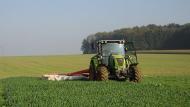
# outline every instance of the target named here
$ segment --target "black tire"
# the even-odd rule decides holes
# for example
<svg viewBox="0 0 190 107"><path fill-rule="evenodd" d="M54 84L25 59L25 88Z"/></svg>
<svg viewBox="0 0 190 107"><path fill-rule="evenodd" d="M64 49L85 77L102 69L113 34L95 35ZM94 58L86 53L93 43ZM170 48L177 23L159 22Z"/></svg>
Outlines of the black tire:
<svg viewBox="0 0 190 107"><path fill-rule="evenodd" d="M141 72L138 68L138 67L134 65L135 66L130 66L129 71L129 75L128 73L129 77L129 81L136 82L140 82L142 80L142 76Z"/></svg>
<svg viewBox="0 0 190 107"><path fill-rule="evenodd" d="M89 73L89 80L96 80L96 72L93 66L93 64L90 64Z"/></svg>
<svg viewBox="0 0 190 107"><path fill-rule="evenodd" d="M105 81L108 80L108 76L109 74L108 70L106 66L101 65L101 67L100 65L97 69L97 80L101 81Z"/></svg>

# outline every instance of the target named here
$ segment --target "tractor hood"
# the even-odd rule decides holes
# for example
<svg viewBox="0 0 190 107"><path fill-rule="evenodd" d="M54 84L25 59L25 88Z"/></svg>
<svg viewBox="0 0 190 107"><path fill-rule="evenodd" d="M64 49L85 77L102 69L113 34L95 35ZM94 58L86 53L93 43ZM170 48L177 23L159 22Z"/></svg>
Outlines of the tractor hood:
<svg viewBox="0 0 190 107"><path fill-rule="evenodd" d="M122 70L126 68L126 63L125 59L123 55L114 55L114 54L110 56L111 59L110 60L114 61L115 69L120 70Z"/></svg>

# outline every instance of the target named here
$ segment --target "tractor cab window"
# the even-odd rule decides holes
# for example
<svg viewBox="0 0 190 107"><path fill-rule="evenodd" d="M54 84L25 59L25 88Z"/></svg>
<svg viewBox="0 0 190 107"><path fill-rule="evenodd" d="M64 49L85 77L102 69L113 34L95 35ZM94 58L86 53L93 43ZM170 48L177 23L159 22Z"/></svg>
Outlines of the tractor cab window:
<svg viewBox="0 0 190 107"><path fill-rule="evenodd" d="M131 42L127 42L129 43L125 44L125 53L128 54L134 54L135 53L135 49L133 43Z"/></svg>
<svg viewBox="0 0 190 107"><path fill-rule="evenodd" d="M125 55L124 44L114 43L106 43L108 44L103 44L102 47L102 56L104 57L108 57L112 54L116 54Z"/></svg>

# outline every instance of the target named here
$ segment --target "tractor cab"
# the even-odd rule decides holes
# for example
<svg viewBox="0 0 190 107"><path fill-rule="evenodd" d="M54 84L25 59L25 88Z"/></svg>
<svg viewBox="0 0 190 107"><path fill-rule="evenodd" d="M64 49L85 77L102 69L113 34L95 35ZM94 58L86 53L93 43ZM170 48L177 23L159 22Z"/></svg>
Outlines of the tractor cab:
<svg viewBox="0 0 190 107"><path fill-rule="evenodd" d="M134 46L132 42L128 42L124 40L101 40L97 42L97 55L91 58L90 67L90 79L93 80L98 80L111 79L115 79L120 80L120 79L124 80L128 78L129 77L128 73L132 66L136 66L138 64L137 59L136 52Z"/></svg>
<svg viewBox="0 0 190 107"><path fill-rule="evenodd" d="M119 56L124 57L125 55L124 41L108 40L110 41L104 40L102 40L98 42L98 53L102 58L102 64L105 64L107 67L109 64L109 60L110 56L115 55L121 55Z"/></svg>
<svg viewBox="0 0 190 107"><path fill-rule="evenodd" d="M129 59L134 58L130 61L134 61L131 63L138 63L136 54L136 50L135 50L133 42L128 42L124 40L101 40L97 42L98 46L97 48L98 54L101 58L102 56L102 64L104 64L108 66L109 64L109 57L113 55L119 56L125 58L131 58Z"/></svg>

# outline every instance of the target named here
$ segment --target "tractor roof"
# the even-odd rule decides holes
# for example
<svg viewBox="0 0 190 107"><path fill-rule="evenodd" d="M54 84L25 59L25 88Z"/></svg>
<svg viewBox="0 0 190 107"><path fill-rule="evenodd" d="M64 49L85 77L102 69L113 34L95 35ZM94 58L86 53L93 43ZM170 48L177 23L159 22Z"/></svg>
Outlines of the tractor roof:
<svg viewBox="0 0 190 107"><path fill-rule="evenodd" d="M122 44L126 42L125 40L99 40L98 43L122 43Z"/></svg>

